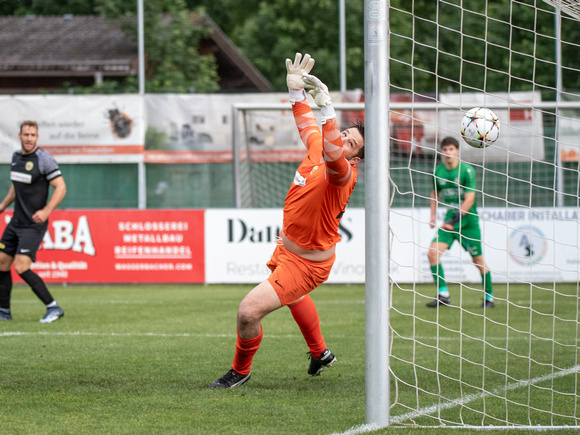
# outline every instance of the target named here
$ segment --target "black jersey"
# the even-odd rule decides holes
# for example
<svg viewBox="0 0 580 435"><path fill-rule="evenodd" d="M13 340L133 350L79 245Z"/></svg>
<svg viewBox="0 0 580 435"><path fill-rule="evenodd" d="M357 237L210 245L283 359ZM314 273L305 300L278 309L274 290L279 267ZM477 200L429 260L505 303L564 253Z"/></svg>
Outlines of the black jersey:
<svg viewBox="0 0 580 435"><path fill-rule="evenodd" d="M49 186L50 181L62 175L57 163L53 157L45 150L38 148L32 153L24 155L20 150L13 153L12 162L10 177L13 183L15 192L15 203L13 221L15 225L36 225L32 217L37 211L45 207L48 198Z"/></svg>

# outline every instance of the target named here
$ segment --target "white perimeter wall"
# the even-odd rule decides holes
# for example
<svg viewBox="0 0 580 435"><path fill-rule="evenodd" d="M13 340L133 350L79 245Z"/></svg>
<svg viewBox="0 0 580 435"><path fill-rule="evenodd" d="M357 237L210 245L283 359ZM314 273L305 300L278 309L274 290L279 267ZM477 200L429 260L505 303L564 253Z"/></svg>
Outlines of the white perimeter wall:
<svg viewBox="0 0 580 435"><path fill-rule="evenodd" d="M493 282L578 282L580 277L580 231L578 222L579 208L537 208L532 210L515 208L488 208L480 211L485 257L493 275ZM273 252L282 221L282 211L278 209L212 209L205 212L205 274L207 283L259 283L268 276L269 271L265 265ZM431 282L432 278L425 253L437 231L429 227L429 208L413 209L391 209L391 276L395 282ZM338 244L336 261L328 283L365 283L365 224L364 209L349 208L341 221L342 241ZM447 280L452 283L460 281L479 283L481 279L468 254L456 244L442 258ZM443 216L441 212L439 225Z"/></svg>

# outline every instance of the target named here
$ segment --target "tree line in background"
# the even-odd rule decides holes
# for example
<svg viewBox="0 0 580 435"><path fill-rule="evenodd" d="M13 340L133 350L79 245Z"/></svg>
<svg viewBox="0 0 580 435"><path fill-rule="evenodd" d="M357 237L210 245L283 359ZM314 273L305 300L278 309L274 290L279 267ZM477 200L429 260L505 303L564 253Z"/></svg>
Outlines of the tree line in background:
<svg viewBox="0 0 580 435"><path fill-rule="evenodd" d="M391 34L391 84L395 92L407 90L432 95L438 90L454 92L476 90L495 91L542 90L545 98L554 98L548 88L555 88L555 30L553 8L537 0L483 2L479 0L462 0L439 2L428 0L391 0L390 18ZM339 0L319 0L308 2L293 0L157 0L144 1L147 61L146 92L212 92L219 90L214 56L201 56L195 51L206 30L192 25L189 12L203 12L210 16L275 87L279 91L286 90L284 59L298 51L310 53L317 61L314 72L334 90L339 89ZM122 19L128 34L135 37L136 0L4 0L0 5L0 15L60 15L64 14L85 15L102 14L112 19ZM364 88L364 2L360 0L345 0L347 85L349 89ZM580 43L580 25L575 21L563 19L561 33L565 43L562 47L564 89L580 90L580 58L577 54ZM99 92L136 91L136 78L128 78L122 84L104 81Z"/></svg>

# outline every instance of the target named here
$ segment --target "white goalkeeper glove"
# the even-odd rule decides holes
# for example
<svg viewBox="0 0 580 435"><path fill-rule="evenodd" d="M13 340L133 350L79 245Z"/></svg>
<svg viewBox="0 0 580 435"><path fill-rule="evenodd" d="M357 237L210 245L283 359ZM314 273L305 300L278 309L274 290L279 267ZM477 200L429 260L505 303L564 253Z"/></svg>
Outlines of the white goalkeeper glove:
<svg viewBox="0 0 580 435"><path fill-rule="evenodd" d="M287 86L290 91L300 91L304 89L303 74L309 73L313 68L315 61L309 54L305 54L302 60L302 53L296 53L294 61L293 63L290 59L286 59L287 79Z"/></svg>
<svg viewBox="0 0 580 435"><path fill-rule="evenodd" d="M331 105L332 103L327 86L319 79L313 75L303 74L304 85L306 89L310 89L309 92L313 97L315 102L318 107L325 107Z"/></svg>
<svg viewBox="0 0 580 435"><path fill-rule="evenodd" d="M310 89L309 92L312 96L317 106L321 108L322 123L325 123L329 119L336 118L335 112L332 106L331 98L327 86L319 79L313 75L303 74L303 79L306 89Z"/></svg>

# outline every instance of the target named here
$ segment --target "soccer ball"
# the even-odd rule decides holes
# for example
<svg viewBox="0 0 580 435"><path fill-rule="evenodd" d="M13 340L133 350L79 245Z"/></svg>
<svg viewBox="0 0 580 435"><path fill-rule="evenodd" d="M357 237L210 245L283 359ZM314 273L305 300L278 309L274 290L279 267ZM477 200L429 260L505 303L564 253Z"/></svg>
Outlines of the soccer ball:
<svg viewBox="0 0 580 435"><path fill-rule="evenodd" d="M468 111L464 116L461 122L461 135L467 144L476 148L484 148L492 144L498 139L500 130L500 123L498 117L489 109L480 107L476 107Z"/></svg>

